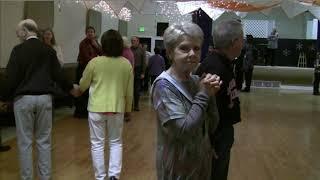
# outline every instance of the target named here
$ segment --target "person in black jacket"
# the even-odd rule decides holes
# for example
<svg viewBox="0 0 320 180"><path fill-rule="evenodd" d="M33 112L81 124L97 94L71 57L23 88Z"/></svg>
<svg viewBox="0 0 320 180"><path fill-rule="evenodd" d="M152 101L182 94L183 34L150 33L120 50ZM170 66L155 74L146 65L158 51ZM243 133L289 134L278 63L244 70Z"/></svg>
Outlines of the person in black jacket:
<svg viewBox="0 0 320 180"><path fill-rule="evenodd" d="M243 48L239 57L238 57L233 61L235 74L235 78L236 84L238 91L241 91L243 86L243 81L244 81L243 77L244 73L243 68L243 60L245 52L245 51Z"/></svg>
<svg viewBox="0 0 320 180"><path fill-rule="evenodd" d="M27 19L22 21L18 24L16 33L21 43L13 48L6 70L7 80L7 85L3 97L6 97L6 100L13 100L16 126L17 140L20 165L20 175L21 179L33 179L33 164L32 155L33 133L36 142L36 146L38 154L37 163L39 179L44 180L51 179L51 141L52 119L52 96L54 89L54 82L60 85L65 91L69 91L73 95L77 95L76 86L66 81L62 74L62 70L54 50L43 43L38 39L37 34L38 29L36 24L32 19Z"/></svg>
<svg viewBox="0 0 320 180"><path fill-rule="evenodd" d="M254 39L252 35L247 35L246 37L246 41L245 45L243 49L244 53L242 68L244 73L245 79L245 88L241 90L243 91L241 92L250 92L250 90L252 79L253 74L254 64L258 57L258 53L257 49L254 45Z"/></svg>
<svg viewBox="0 0 320 180"><path fill-rule="evenodd" d="M230 157L230 153L234 140L234 131L233 124L241 121L240 110L240 103L234 75L232 62L240 55L243 45L243 31L241 23L235 20L222 21L214 27L213 37L216 50L201 63L196 73L200 76L207 73L214 74L220 76L222 83L221 89L216 95L217 104L219 113L220 121L217 129L215 135L211 137L211 141L215 149L217 156L213 161L212 180L227 180Z"/></svg>
<svg viewBox="0 0 320 180"><path fill-rule="evenodd" d="M319 53L317 53L314 61L314 73L313 88L313 95L320 95L319 90L320 74L320 64Z"/></svg>
<svg viewBox="0 0 320 180"><path fill-rule="evenodd" d="M145 50L140 47L140 41L138 37L134 36L131 39L131 45L132 43L131 49L134 55L135 62L134 65L134 111L140 111L139 105L140 99L141 85L145 77L146 63L146 55Z"/></svg>

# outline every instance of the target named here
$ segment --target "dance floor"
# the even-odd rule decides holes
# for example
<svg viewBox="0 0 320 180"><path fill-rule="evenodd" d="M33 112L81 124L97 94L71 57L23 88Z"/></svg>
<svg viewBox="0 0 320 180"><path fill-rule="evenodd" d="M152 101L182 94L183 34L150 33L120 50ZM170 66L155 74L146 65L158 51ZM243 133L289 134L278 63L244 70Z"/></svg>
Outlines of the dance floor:
<svg viewBox="0 0 320 180"><path fill-rule="evenodd" d="M235 126L235 143L233 147L230 167L229 180L320 180L320 145L319 141L320 135L320 96L312 96L308 92L289 90L291 91L283 91L276 89L254 89L250 94L241 93L242 116L243 121ZM52 159L53 163L52 174L54 180L89 180L94 179L90 153L87 119L75 119L69 113L55 121L53 127ZM155 180L156 119L147 96L142 97L141 111L132 113L132 121L125 123L123 138L124 138L123 169L121 176L121 180ZM0 153L0 180L19 180L19 169L16 143L16 139L12 139L4 143L13 147L10 151ZM106 148L106 162L108 162L108 152Z"/></svg>

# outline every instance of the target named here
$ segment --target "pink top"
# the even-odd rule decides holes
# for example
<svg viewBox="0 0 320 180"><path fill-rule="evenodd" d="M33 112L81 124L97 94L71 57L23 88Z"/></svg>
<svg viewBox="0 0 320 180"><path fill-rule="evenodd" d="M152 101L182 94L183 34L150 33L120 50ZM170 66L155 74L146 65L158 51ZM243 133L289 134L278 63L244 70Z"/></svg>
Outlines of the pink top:
<svg viewBox="0 0 320 180"><path fill-rule="evenodd" d="M130 48L123 48L122 56L129 60L129 61L132 66L133 69L134 67L134 55L131 50Z"/></svg>
<svg viewBox="0 0 320 180"><path fill-rule="evenodd" d="M101 114L106 115L111 115L116 114L118 113L112 112L104 112Z"/></svg>

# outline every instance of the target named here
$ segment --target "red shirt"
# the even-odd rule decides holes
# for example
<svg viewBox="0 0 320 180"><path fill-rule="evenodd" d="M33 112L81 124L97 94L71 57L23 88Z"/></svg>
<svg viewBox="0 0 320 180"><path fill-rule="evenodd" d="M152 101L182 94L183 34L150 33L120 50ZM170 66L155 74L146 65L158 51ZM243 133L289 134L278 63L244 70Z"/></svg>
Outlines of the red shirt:
<svg viewBox="0 0 320 180"><path fill-rule="evenodd" d="M82 40L79 46L78 62L81 64L86 64L92 59L100 55L102 55L102 51L101 47L98 42L96 42L97 46L92 43L92 40L85 38L86 39Z"/></svg>

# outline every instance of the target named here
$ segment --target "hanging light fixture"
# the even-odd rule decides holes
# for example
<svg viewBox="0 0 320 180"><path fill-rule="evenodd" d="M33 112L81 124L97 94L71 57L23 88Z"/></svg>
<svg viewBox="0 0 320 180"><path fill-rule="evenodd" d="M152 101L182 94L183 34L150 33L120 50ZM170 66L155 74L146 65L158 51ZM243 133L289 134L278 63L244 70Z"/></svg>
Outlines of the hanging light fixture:
<svg viewBox="0 0 320 180"><path fill-rule="evenodd" d="M123 7L118 14L116 13L115 12L107 2L103 0L75 0L75 4L76 3L84 4L85 5L87 9L93 9L109 15L113 18L117 18L126 21L130 21L132 17L131 10L126 7Z"/></svg>
<svg viewBox="0 0 320 180"><path fill-rule="evenodd" d="M169 22L179 22L190 21L191 17L187 13L183 14L182 14L177 5L177 2L173 1L157 1L157 7L160 7L156 9L156 14L161 15L165 15Z"/></svg>

